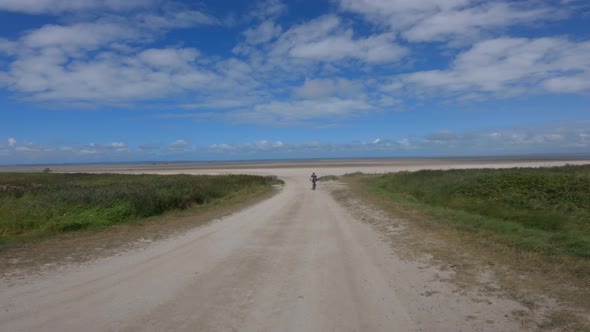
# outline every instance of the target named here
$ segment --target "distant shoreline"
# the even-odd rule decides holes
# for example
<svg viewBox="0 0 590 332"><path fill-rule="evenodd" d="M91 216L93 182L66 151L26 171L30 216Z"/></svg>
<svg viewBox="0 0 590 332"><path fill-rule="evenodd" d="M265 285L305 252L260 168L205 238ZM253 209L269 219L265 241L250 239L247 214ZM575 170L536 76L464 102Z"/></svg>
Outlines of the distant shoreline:
<svg viewBox="0 0 590 332"><path fill-rule="evenodd" d="M577 162L590 161L590 155L524 155L494 156L446 157L381 157L359 158L335 158L281 159L218 161L174 161L132 162L51 164L0 165L0 172L40 172L47 168L54 172L113 172L175 170L237 169L278 168L338 167L361 166L398 166L450 164L459 164L463 163L482 164L493 162L507 162L512 163L527 162Z"/></svg>
<svg viewBox="0 0 590 332"><path fill-rule="evenodd" d="M265 164L286 164L327 162L350 161L389 161L412 160L442 160L447 161L451 160L466 161L484 160L503 161L526 160L538 161L539 160L590 160L590 154L574 153L576 154L535 154L515 155L449 156L420 156L398 157L345 157L323 158L289 158L277 159L211 160L197 160L159 161L131 161L109 162L49 163L0 164L0 168L5 167L29 167L52 166L82 166L105 165L164 165L169 164L184 165L188 164L203 165L232 165L237 164L241 165L254 164L260 165Z"/></svg>

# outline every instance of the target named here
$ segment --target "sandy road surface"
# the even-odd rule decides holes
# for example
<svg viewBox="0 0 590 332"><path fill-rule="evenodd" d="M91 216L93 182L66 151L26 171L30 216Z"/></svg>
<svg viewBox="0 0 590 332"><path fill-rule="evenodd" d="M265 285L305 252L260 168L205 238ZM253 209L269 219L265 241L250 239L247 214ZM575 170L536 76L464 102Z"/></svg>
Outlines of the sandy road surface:
<svg viewBox="0 0 590 332"><path fill-rule="evenodd" d="M356 220L321 187L316 191L310 191L309 182L300 179L308 170L289 171L276 169L287 182L279 194L257 205L203 227L194 229L178 237L152 244L146 249L128 252L86 264L52 272L40 277L31 276L24 279L0 281L0 331L518 331L520 325L509 315L520 304L500 299L480 299L458 294L448 285L436 280L443 272L415 263L402 261L371 227Z"/></svg>

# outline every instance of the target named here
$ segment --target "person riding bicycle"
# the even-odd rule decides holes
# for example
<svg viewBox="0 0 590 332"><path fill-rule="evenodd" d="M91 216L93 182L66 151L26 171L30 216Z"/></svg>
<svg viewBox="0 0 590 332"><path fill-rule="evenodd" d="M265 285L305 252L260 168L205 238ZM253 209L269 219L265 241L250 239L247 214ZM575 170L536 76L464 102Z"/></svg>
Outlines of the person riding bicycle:
<svg viewBox="0 0 590 332"><path fill-rule="evenodd" d="M315 190L317 178L317 174L316 176L315 172L312 172L312 175L310 177L310 181L314 182L313 183L313 189Z"/></svg>

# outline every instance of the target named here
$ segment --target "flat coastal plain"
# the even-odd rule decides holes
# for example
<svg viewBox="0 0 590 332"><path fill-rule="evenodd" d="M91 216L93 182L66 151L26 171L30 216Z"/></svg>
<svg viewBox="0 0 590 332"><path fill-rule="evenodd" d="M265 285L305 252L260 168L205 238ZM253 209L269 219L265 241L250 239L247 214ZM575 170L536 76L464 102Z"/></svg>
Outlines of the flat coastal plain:
<svg viewBox="0 0 590 332"><path fill-rule="evenodd" d="M403 171L416 171L426 169L458 169L491 168L536 167L547 167L568 165L579 165L590 164L590 155L578 158L504 157L460 158L398 158L358 159L330 159L274 160L191 162L157 162L135 163L73 164L38 166L40 165L24 166L0 166L0 172L39 172L46 168L58 173L110 173L133 174L227 174L277 175L283 177L307 176L314 172L320 175L342 175L350 173L361 172L369 174L379 174Z"/></svg>
<svg viewBox="0 0 590 332"><path fill-rule="evenodd" d="M370 174L427 169L505 168L589 164L589 160L481 159L357 159L289 162L201 163L170 163L48 166L53 172L123 173L130 174L240 174L275 175L286 182L277 194L260 203L176 236L151 243L147 246L78 264L68 263L40 274L0 279L0 331L528 331L531 327L517 314L531 311L519 301L481 291L484 286L494 282L489 276L478 285L465 289L447 281L454 272L431 264L427 257L409 257L400 254L395 243L386 240L382 231L358 217L352 210L364 207L346 207L332 197L337 183L321 183L314 192L310 187L309 177L312 171L321 176L361 172ZM0 167L1 172L40 172L46 166Z"/></svg>

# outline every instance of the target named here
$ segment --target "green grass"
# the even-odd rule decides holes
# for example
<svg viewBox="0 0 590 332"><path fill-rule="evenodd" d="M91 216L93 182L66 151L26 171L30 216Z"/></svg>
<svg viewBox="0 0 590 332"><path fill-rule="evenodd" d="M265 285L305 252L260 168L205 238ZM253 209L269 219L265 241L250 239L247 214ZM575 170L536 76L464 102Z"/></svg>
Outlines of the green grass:
<svg viewBox="0 0 590 332"><path fill-rule="evenodd" d="M197 205L202 206L218 202L224 199L238 195L246 195L261 188L268 188L277 181L258 176L238 175L221 176L159 175L76 174L5 174L0 174L0 244L26 237L75 231L84 229L103 228L111 225L129 222L161 214L173 210L182 210Z"/></svg>
<svg viewBox="0 0 590 332"><path fill-rule="evenodd" d="M519 168L499 170L498 169L404 172L379 176L367 176L364 181L366 186L371 190L409 208L418 210L431 216L438 222L463 231L476 233L519 250L531 251L549 255L564 255L585 260L590 260L590 166L566 166L550 168Z"/></svg>

